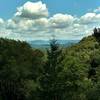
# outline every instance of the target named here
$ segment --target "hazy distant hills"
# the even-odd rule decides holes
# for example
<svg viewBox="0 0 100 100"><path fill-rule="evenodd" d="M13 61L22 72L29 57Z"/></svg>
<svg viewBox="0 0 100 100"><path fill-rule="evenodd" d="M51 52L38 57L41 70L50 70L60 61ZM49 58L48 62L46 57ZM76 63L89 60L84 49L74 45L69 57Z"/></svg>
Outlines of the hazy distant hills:
<svg viewBox="0 0 100 100"><path fill-rule="evenodd" d="M28 41L29 44L34 48L48 48L49 46L49 42L51 41L43 40L34 40L32 41ZM66 47L70 46L79 42L79 40L57 40L57 41L61 46Z"/></svg>

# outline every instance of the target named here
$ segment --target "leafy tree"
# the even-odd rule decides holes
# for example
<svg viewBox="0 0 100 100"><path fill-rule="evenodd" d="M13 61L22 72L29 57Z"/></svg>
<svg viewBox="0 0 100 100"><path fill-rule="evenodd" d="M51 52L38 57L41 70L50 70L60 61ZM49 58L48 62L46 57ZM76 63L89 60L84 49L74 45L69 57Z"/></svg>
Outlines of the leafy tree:
<svg viewBox="0 0 100 100"><path fill-rule="evenodd" d="M25 42L10 40L6 39L2 39L1 37L0 42L0 95L3 100L25 100L30 98L32 91L33 93L35 92L38 85L36 82L38 75L37 77L37 73L39 73L42 65L42 59L43 55L41 51L40 53L39 50L34 50Z"/></svg>
<svg viewBox="0 0 100 100"><path fill-rule="evenodd" d="M88 87L89 89L89 85L92 83L88 80L87 76L86 72L87 72L85 64L81 64L83 63L79 61L81 60L76 57L70 56L68 56L64 61L64 69L61 75L60 75L62 80L63 80L64 85L65 89L65 92L63 96L63 100L67 100L65 99L72 100L86 100L86 93Z"/></svg>

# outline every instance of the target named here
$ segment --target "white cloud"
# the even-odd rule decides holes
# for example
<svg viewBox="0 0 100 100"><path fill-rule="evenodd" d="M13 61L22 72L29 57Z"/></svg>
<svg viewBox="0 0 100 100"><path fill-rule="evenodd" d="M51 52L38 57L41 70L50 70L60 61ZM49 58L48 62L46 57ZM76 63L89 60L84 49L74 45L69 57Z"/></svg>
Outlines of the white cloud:
<svg viewBox="0 0 100 100"><path fill-rule="evenodd" d="M77 17L67 14L58 13L53 15L50 18L48 15L48 11L46 5L40 1L38 2L26 2L23 6L19 7L16 13L12 18L5 21L1 18L0 19L0 37L5 37L15 39L25 40L34 39L50 39L50 38L53 34L59 39L80 39L85 36L87 36L91 34L94 27L98 27L100 24L100 13L92 13L94 12L84 14L83 16Z"/></svg>
<svg viewBox="0 0 100 100"><path fill-rule="evenodd" d="M49 19L49 21L51 25L51 27L56 28L64 28L69 26L73 23L74 19L74 17L70 15L66 14L55 14L54 16Z"/></svg>
<svg viewBox="0 0 100 100"><path fill-rule="evenodd" d="M1 17L0 20L0 24L4 24L4 21Z"/></svg>
<svg viewBox="0 0 100 100"><path fill-rule="evenodd" d="M100 14L92 13L86 13L85 15L81 16L80 21L79 19L80 23L87 24L97 23L100 22Z"/></svg>
<svg viewBox="0 0 100 100"><path fill-rule="evenodd" d="M35 25L43 27L47 27L49 24L49 22L47 18L42 18L35 20Z"/></svg>
<svg viewBox="0 0 100 100"><path fill-rule="evenodd" d="M93 10L95 11L92 11L96 13L100 12L100 7L99 7Z"/></svg>
<svg viewBox="0 0 100 100"><path fill-rule="evenodd" d="M80 22L88 24L89 23L90 23L95 20L95 18L96 14L94 13L88 13L84 15L80 18Z"/></svg>
<svg viewBox="0 0 100 100"><path fill-rule="evenodd" d="M45 4L44 5L41 1L33 3L34 2L27 1L29 2L27 2L22 6L17 8L17 11L15 15L16 16L27 18L35 19L43 17L47 17L48 15L48 10Z"/></svg>

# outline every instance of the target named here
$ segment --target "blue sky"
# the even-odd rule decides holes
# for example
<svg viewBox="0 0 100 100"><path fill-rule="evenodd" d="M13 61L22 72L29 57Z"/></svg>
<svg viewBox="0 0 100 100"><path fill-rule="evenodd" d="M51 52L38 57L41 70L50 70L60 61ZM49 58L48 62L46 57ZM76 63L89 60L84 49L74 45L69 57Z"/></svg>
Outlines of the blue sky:
<svg viewBox="0 0 100 100"><path fill-rule="evenodd" d="M55 35L57 39L80 39L84 37L92 34L92 32L93 28L98 27L100 26L100 0L0 0L0 37L4 37L13 39L28 40L37 40L42 39L40 40L49 39L53 35Z"/></svg>
<svg viewBox="0 0 100 100"><path fill-rule="evenodd" d="M73 15L80 16L86 13L87 12L88 12L93 9L98 8L96 7L100 6L100 0L41 0L42 1L45 3L46 3L47 6L50 13L50 15L52 15L56 13L67 13ZM26 2L29 1L27 0L0 0L0 17L7 19L7 18L11 18L16 11L16 9L17 7L22 5ZM34 2L39 1L39 0L29 0L30 1Z"/></svg>
<svg viewBox="0 0 100 100"><path fill-rule="evenodd" d="M94 9L99 6L100 6L100 0L43 0L43 2L45 2L48 6L48 8L51 8L49 10L52 14L61 12L62 13L68 13L68 14L80 16L86 13L87 12L89 11L87 10Z"/></svg>

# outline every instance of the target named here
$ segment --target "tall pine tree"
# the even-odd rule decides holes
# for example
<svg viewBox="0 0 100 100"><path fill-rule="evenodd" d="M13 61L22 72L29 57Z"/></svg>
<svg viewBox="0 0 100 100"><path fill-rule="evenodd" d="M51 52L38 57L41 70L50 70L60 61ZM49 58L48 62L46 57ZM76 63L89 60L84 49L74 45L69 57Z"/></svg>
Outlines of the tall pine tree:
<svg viewBox="0 0 100 100"><path fill-rule="evenodd" d="M50 41L50 49L47 50L47 61L44 67L43 75L40 80L41 90L41 98L40 96L41 100L43 97L43 100L61 100L61 96L60 96L63 90L62 90L61 86L62 84L59 80L59 75L60 73L63 69L63 64L62 62L64 57L63 56L62 50L57 42L57 40L53 39Z"/></svg>

